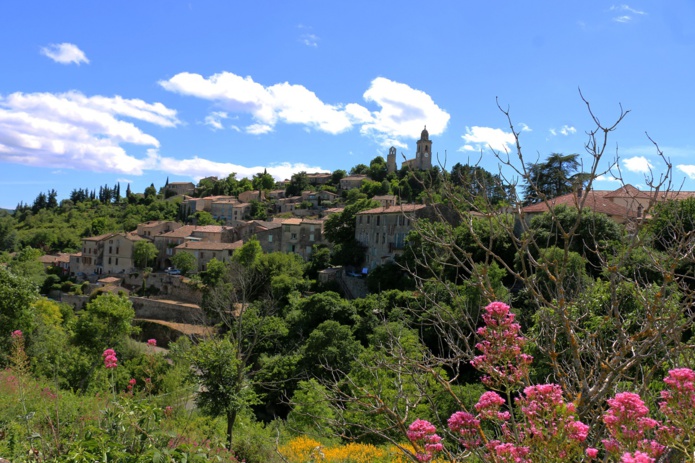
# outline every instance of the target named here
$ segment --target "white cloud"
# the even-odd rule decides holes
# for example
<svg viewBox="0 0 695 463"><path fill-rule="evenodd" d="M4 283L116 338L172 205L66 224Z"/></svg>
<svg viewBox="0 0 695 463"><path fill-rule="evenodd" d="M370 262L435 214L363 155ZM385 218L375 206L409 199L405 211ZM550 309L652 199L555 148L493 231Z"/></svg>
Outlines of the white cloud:
<svg viewBox="0 0 695 463"><path fill-rule="evenodd" d="M159 147L159 141L130 122L122 119L129 118L148 122L165 127L177 125L176 112L159 103L150 104L140 100L130 100L119 97L86 96L78 92L70 92L61 94L41 93L26 94L17 92L0 98L0 161L10 162L40 167L71 168L99 172L118 172L139 175L146 166L143 160L127 153L121 144L131 144L146 147Z"/></svg>
<svg viewBox="0 0 695 463"><path fill-rule="evenodd" d="M444 131L450 118L449 114L437 106L429 95L407 85L380 77L373 80L369 89L362 95L365 101L379 106L379 110L371 111L359 103L337 104L325 103L313 92L302 86L285 82L265 87L249 77L242 77L229 72L218 73L206 78L198 74L183 72L159 83L166 90L215 102L228 113L248 113L255 122L244 128L247 133L258 135L271 132L278 123L299 124L309 128L332 134L339 134L359 125L361 133L373 137L382 144L405 145L398 139L418 137L425 124L431 134L438 135Z"/></svg>
<svg viewBox="0 0 695 463"><path fill-rule="evenodd" d="M221 111L216 111L218 112L213 112L206 116L204 123L206 125L208 125L214 129L212 130L219 130L223 128L221 120L228 118L228 113Z"/></svg>
<svg viewBox="0 0 695 463"><path fill-rule="evenodd" d="M272 132L273 131L273 127L269 125L263 124L253 124L246 127L246 132L253 135L261 135Z"/></svg>
<svg viewBox="0 0 695 463"><path fill-rule="evenodd" d="M635 157L623 159L623 164L626 169L631 172L636 173L649 173L653 166L644 156L635 156Z"/></svg>
<svg viewBox="0 0 695 463"><path fill-rule="evenodd" d="M227 177L232 172L237 173L237 178L241 178L245 177L250 178L254 175L265 170L277 180L282 180L290 177L294 174L302 171L311 172L329 172L328 170L315 166L311 166L301 163L292 164L286 163L272 164L268 166L258 166L248 167L231 163L222 163L209 160L195 156L190 159L185 159L181 160L168 157L161 157L157 155L155 162L156 169L163 171L169 174L173 174L192 177L196 180L209 176Z"/></svg>
<svg viewBox="0 0 695 463"><path fill-rule="evenodd" d="M117 182L124 183L128 183L126 184L133 183L133 180L125 178L117 178Z"/></svg>
<svg viewBox="0 0 695 463"><path fill-rule="evenodd" d="M306 34L302 34L300 37L300 42L307 46L314 48L317 48L318 46L319 37L314 34L308 33Z"/></svg>
<svg viewBox="0 0 695 463"><path fill-rule="evenodd" d="M508 152L516 141L513 133L503 131L502 129L486 127L472 126L474 127L466 127L466 132L462 137L466 144L461 147L458 151L480 151L490 149L497 151Z"/></svg>
<svg viewBox="0 0 695 463"><path fill-rule="evenodd" d="M81 62L90 63L84 52L75 45L70 43L61 43L59 44L51 44L46 47L41 48L41 53L54 61L63 64L69 64L74 63L79 65Z"/></svg>
<svg viewBox="0 0 695 463"><path fill-rule="evenodd" d="M385 146L393 144L394 139L418 137L425 125L430 135L438 135L444 132L451 116L436 104L428 94L420 90L414 89L405 84L378 77L372 81L370 87L363 96L366 102L375 102L381 109L372 113L367 118L367 113L359 111L358 104L349 111L362 124L361 132L375 136Z"/></svg>
<svg viewBox="0 0 695 463"><path fill-rule="evenodd" d="M691 179L695 179L695 165L687 165L681 164L676 166L676 168L684 173Z"/></svg>
<svg viewBox="0 0 695 463"><path fill-rule="evenodd" d="M638 10L633 8L626 4L619 5L614 5L610 7L610 11L616 12L620 15L613 17L613 21L621 23L626 23L630 22L637 16L643 16L647 14L645 11Z"/></svg>
<svg viewBox="0 0 695 463"><path fill-rule="evenodd" d="M621 183L621 180L609 175L598 175L594 180L594 181L599 182L620 183Z"/></svg>
<svg viewBox="0 0 695 463"><path fill-rule="evenodd" d="M519 123L517 124L516 125L516 129L517 128L522 132L532 132L532 130L527 124L523 123Z"/></svg>
<svg viewBox="0 0 695 463"><path fill-rule="evenodd" d="M576 133L576 128L572 126L564 125L559 129L552 128L548 130L552 136L562 135L564 136L568 136Z"/></svg>

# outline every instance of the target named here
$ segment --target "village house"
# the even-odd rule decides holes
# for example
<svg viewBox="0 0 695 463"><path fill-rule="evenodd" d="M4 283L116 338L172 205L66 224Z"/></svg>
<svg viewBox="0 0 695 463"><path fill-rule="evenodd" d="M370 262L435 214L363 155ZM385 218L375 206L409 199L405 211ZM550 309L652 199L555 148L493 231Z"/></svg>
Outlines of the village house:
<svg viewBox="0 0 695 463"><path fill-rule="evenodd" d="M243 245L243 241L240 240L233 243L208 242L202 241L186 241L174 248L174 254L185 252L189 253L195 257L197 264L197 272L205 271L209 262L214 259L224 262L228 261L231 257L234 251Z"/></svg>
<svg viewBox="0 0 695 463"><path fill-rule="evenodd" d="M355 239L367 248L364 266L371 270L378 266L394 260L396 256L402 253L405 248L407 234L412 230L412 222L417 219L432 216L432 207L420 204L402 204L397 206L380 207L359 212L356 215L356 222Z"/></svg>
<svg viewBox="0 0 695 463"><path fill-rule="evenodd" d="M107 239L103 241L103 272L110 274L132 272L136 267L133 257L134 246L136 242L146 239L133 232L129 233L118 233L114 234Z"/></svg>
<svg viewBox="0 0 695 463"><path fill-rule="evenodd" d="M178 195L189 195L195 192L195 185L190 182L170 182L165 186L165 190L169 190L174 192Z"/></svg>
<svg viewBox="0 0 695 463"><path fill-rule="evenodd" d="M137 226L136 233L137 235L148 238L153 239L154 236L172 231L182 226L182 224L178 222L172 221L147 221L149 222L142 223Z"/></svg>
<svg viewBox="0 0 695 463"><path fill-rule="evenodd" d="M310 185L317 186L323 185L331 183L332 177L332 173L307 173L307 180Z"/></svg>
<svg viewBox="0 0 695 463"><path fill-rule="evenodd" d="M52 267L61 269L62 273L66 275L70 273L70 265L71 255L67 253L59 253L54 255L44 255L39 257L39 261L43 264L46 269L48 269Z"/></svg>
<svg viewBox="0 0 695 463"><path fill-rule="evenodd" d="M246 191L238 194L238 200L243 203L249 203L252 201L265 201L265 193L262 191Z"/></svg>
<svg viewBox="0 0 695 463"><path fill-rule="evenodd" d="M648 219L650 209L654 203L669 200L680 200L695 197L695 192L690 191L670 192L656 194L639 190L633 186L628 184L614 190L588 190L580 189L574 192L521 208L522 215L527 223L534 217L548 211L550 207L556 207L562 205L569 207L577 208L581 205L595 212L605 214L617 223L624 224L635 219Z"/></svg>
<svg viewBox="0 0 695 463"><path fill-rule="evenodd" d="M341 178L339 183L341 190L348 190L356 188L360 188L362 183L367 177L367 175L352 175Z"/></svg>
<svg viewBox="0 0 695 463"><path fill-rule="evenodd" d="M82 238L83 245L81 254L78 261L74 262L77 265L71 266L71 271L75 273L81 272L87 274L103 274L104 246L106 241L115 235L112 233L90 237ZM73 259L71 257L71 264L73 264Z"/></svg>
<svg viewBox="0 0 695 463"><path fill-rule="evenodd" d="M318 244L326 244L323 239L323 229L324 219L306 219L292 218L292 219L282 219L282 228L280 248L281 252L296 253L307 261L311 256L313 245Z"/></svg>

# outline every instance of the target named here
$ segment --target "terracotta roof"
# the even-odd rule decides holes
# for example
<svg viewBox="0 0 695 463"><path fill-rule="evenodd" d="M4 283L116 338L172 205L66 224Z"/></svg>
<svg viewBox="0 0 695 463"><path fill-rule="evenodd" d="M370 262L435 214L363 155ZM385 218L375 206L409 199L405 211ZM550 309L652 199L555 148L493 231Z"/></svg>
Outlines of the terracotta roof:
<svg viewBox="0 0 695 463"><path fill-rule="evenodd" d="M211 251L224 250L232 250L240 248L243 244L243 241L240 240L233 243L217 243L213 242L193 241L188 241L176 247L175 249L207 250Z"/></svg>
<svg viewBox="0 0 695 463"><path fill-rule="evenodd" d="M226 227L218 225L208 225L204 226L198 226L194 227L193 232L210 233L221 233L227 229L229 227Z"/></svg>
<svg viewBox="0 0 695 463"><path fill-rule="evenodd" d="M393 206L380 207L359 212L357 214L379 214L402 213L408 213L417 211L425 208L427 205L419 204L402 204Z"/></svg>
<svg viewBox="0 0 695 463"><path fill-rule="evenodd" d="M257 227L261 227L268 230L278 228L282 226L282 223L278 222L266 221L254 220L253 222Z"/></svg>
<svg viewBox="0 0 695 463"><path fill-rule="evenodd" d="M340 180L361 180L367 178L367 175L361 174L357 174L359 175L352 175L344 177Z"/></svg>
<svg viewBox="0 0 695 463"><path fill-rule="evenodd" d="M593 211L602 213L613 216L632 217L636 217L636 212L630 211L625 207L611 201L609 194L614 192L602 190L591 190L583 193L585 198L578 198L580 202L584 199L584 207L589 208ZM531 205L523 208L521 212L528 213L540 213L547 212L550 207L555 207L561 205L578 208L578 199L576 193L571 193L540 203Z"/></svg>
<svg viewBox="0 0 695 463"><path fill-rule="evenodd" d="M70 254L64 253L59 253L56 255L44 255L39 257L39 261L46 264L69 263L70 258Z"/></svg>
<svg viewBox="0 0 695 463"><path fill-rule="evenodd" d="M112 284L119 283L119 285L121 280L120 278L112 277L106 277L98 280L99 283L108 284Z"/></svg>
<svg viewBox="0 0 695 463"><path fill-rule="evenodd" d="M185 225L175 230L157 235L158 236L168 238L184 238L189 236L194 231L196 227L192 225Z"/></svg>
<svg viewBox="0 0 695 463"><path fill-rule="evenodd" d="M302 219L298 218L289 218L285 219L282 219L282 223L285 225L299 225L302 223Z"/></svg>
<svg viewBox="0 0 695 463"><path fill-rule="evenodd" d="M96 236L82 238L83 240L90 241L101 241L115 235L114 233L106 233L108 234L104 234Z"/></svg>
<svg viewBox="0 0 695 463"><path fill-rule="evenodd" d="M338 207L336 208L330 208L323 211L325 213L323 214L328 214L341 213L344 211L344 207Z"/></svg>
<svg viewBox="0 0 695 463"><path fill-rule="evenodd" d="M651 198L652 194L648 192L644 192L639 190L635 187L629 184L627 184L615 190L607 193L604 197L609 198L641 198L646 199Z"/></svg>

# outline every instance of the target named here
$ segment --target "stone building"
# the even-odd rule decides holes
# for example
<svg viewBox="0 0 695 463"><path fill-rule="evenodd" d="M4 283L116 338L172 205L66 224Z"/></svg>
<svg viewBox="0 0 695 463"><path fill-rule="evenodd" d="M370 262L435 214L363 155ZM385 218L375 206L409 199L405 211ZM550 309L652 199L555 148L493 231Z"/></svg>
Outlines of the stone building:
<svg viewBox="0 0 695 463"><path fill-rule="evenodd" d="M425 129L421 132L421 136L417 143L415 158L403 161L402 168L407 166L414 170L428 170L432 168L432 142L429 138L429 134L425 126ZM391 147L387 156L387 169L389 173L397 171L396 154L396 147Z"/></svg>
<svg viewBox="0 0 695 463"><path fill-rule="evenodd" d="M356 222L355 239L367 248L364 265L371 270L377 266L391 261L405 249L406 238L412 227L412 221L431 215L431 207L420 204L403 204L398 206L380 207L359 212L356 215Z"/></svg>

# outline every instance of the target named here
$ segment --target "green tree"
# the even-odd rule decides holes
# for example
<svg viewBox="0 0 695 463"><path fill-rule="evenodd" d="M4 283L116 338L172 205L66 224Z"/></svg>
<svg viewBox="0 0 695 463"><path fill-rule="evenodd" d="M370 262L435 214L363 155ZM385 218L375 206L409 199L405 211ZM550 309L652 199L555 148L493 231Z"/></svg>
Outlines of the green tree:
<svg viewBox="0 0 695 463"><path fill-rule="evenodd" d="M171 259L173 265L178 269L185 275L194 270L197 269L198 265L196 257L192 253L186 252L177 252Z"/></svg>
<svg viewBox="0 0 695 463"><path fill-rule="evenodd" d="M100 353L107 348L116 348L123 346L128 337L134 330L132 323L135 314L131 301L126 297L107 292L98 295L88 303L75 324L75 338L77 344L86 348L95 353Z"/></svg>
<svg viewBox="0 0 695 463"><path fill-rule="evenodd" d="M253 189L256 190L272 190L275 185L275 180L265 169L263 173L259 173L255 175L252 181Z"/></svg>
<svg viewBox="0 0 695 463"><path fill-rule="evenodd" d="M133 249L133 259L137 268L144 269L148 267L154 260L158 256L159 252L156 246L150 241L144 239L135 242Z"/></svg>
<svg viewBox="0 0 695 463"><path fill-rule="evenodd" d="M526 204L534 204L549 199L564 195L573 191L583 184L588 175L577 171L581 166L578 154L563 155L558 153L553 153L543 162L531 163L526 166L527 174L525 190L524 191Z"/></svg>
<svg viewBox="0 0 695 463"><path fill-rule="evenodd" d="M206 211L197 211L188 219L192 219L196 225L200 226L213 225L217 225L218 223L210 213Z"/></svg>
<svg viewBox="0 0 695 463"><path fill-rule="evenodd" d="M369 172L369 168L367 165L360 163L351 168L350 173L350 175L367 175Z"/></svg>
<svg viewBox="0 0 695 463"><path fill-rule="evenodd" d="M309 188L309 184L307 174L306 172L298 172L300 173L293 174L290 180L285 189L285 193L288 197L301 195L301 193Z"/></svg>
<svg viewBox="0 0 695 463"><path fill-rule="evenodd" d="M3 358L10 351L9 346L10 334L17 329L29 335L34 325L34 311L33 304L39 297L36 286L30 281L13 273L0 264L0 350L3 363L7 360Z"/></svg>
<svg viewBox="0 0 695 463"><path fill-rule="evenodd" d="M386 161L380 156L376 156L370 163L368 174L372 180L380 183L385 179L388 172Z"/></svg>
<svg viewBox="0 0 695 463"><path fill-rule="evenodd" d="M226 338L214 338L201 342L191 351L190 358L192 368L191 373L201 386L196 396L196 402L201 409L212 416L225 416L227 427L226 431L228 448L232 449L233 439L233 430L238 414L243 410L249 407L260 403L259 397L255 392L248 378L248 371L237 345Z"/></svg>

